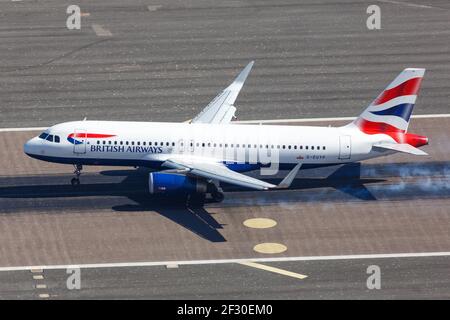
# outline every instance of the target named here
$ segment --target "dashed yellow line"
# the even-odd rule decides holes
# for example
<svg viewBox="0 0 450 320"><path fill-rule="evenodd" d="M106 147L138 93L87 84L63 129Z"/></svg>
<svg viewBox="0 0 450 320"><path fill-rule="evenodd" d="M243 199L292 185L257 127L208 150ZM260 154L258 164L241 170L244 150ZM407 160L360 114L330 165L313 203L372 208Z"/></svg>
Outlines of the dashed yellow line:
<svg viewBox="0 0 450 320"><path fill-rule="evenodd" d="M259 269L275 273L299 279L303 279L307 278L307 275L296 273L282 269L265 265L249 261L247 262L240 262L239 264Z"/></svg>

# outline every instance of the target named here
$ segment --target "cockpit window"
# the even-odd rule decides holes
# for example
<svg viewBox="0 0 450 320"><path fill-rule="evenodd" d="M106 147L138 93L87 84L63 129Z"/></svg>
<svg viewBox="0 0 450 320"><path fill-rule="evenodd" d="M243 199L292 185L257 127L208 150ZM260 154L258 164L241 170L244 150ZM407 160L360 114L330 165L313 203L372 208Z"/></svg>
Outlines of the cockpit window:
<svg viewBox="0 0 450 320"><path fill-rule="evenodd" d="M45 140L47 137L48 135L49 134L44 132L40 134L39 137L40 138Z"/></svg>
<svg viewBox="0 0 450 320"><path fill-rule="evenodd" d="M54 142L56 143L60 143L60 137L56 135L54 137Z"/></svg>
<svg viewBox="0 0 450 320"><path fill-rule="evenodd" d="M48 135L46 139L48 141L53 142L54 138L54 136L52 135Z"/></svg>

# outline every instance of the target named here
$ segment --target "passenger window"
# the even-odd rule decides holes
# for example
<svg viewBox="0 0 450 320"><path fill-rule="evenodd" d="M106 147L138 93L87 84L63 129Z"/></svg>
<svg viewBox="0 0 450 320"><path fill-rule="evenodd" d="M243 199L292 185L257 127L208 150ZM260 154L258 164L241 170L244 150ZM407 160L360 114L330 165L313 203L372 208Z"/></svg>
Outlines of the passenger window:
<svg viewBox="0 0 450 320"><path fill-rule="evenodd" d="M149 146L153 145L152 144L152 142L149 142Z"/></svg>
<svg viewBox="0 0 450 320"><path fill-rule="evenodd" d="M297 149L297 147L298 146L294 145L294 149Z"/></svg>
<svg viewBox="0 0 450 320"><path fill-rule="evenodd" d="M308 150L308 146L305 146L305 149Z"/></svg>
<svg viewBox="0 0 450 320"><path fill-rule="evenodd" d="M322 149L325 150L326 150L326 147L324 145Z"/></svg>
<svg viewBox="0 0 450 320"><path fill-rule="evenodd" d="M126 141L126 145L129 145L129 141Z"/></svg>
<svg viewBox="0 0 450 320"><path fill-rule="evenodd" d="M114 145L117 145L117 141L114 141Z"/></svg>
<svg viewBox="0 0 450 320"><path fill-rule="evenodd" d="M123 141L120 141L120 145L123 145Z"/></svg>
<svg viewBox="0 0 450 320"><path fill-rule="evenodd" d="M172 142L172 146L175 146L175 142Z"/></svg>
<svg viewBox="0 0 450 320"><path fill-rule="evenodd" d="M301 151L303 148L303 146L301 144L299 148Z"/></svg>
<svg viewBox="0 0 450 320"><path fill-rule="evenodd" d="M314 146L311 146L311 150L314 150Z"/></svg>
<svg viewBox="0 0 450 320"><path fill-rule="evenodd" d="M132 140L131 145L133 145L134 147L135 142L133 141Z"/></svg>
<svg viewBox="0 0 450 320"><path fill-rule="evenodd" d="M101 141L97 140L97 144L100 144L100 142Z"/></svg>
<svg viewBox="0 0 450 320"><path fill-rule="evenodd" d="M55 136L55 140L53 140L57 143L60 143L60 137L59 136Z"/></svg>
<svg viewBox="0 0 450 320"><path fill-rule="evenodd" d="M169 142L166 142L166 146L169 146L170 145Z"/></svg>
<svg viewBox="0 0 450 320"><path fill-rule="evenodd" d="M140 141L138 141L137 143L138 147L140 145Z"/></svg>
<svg viewBox="0 0 450 320"><path fill-rule="evenodd" d="M106 144L106 141L103 141L103 144Z"/></svg>
<svg viewBox="0 0 450 320"><path fill-rule="evenodd" d="M146 146L146 142L144 140L143 145Z"/></svg>
<svg viewBox="0 0 450 320"><path fill-rule="evenodd" d="M291 149L291 145L290 146L289 144L288 149Z"/></svg>
<svg viewBox="0 0 450 320"><path fill-rule="evenodd" d="M111 145L112 143L112 141L108 141L108 144Z"/></svg>

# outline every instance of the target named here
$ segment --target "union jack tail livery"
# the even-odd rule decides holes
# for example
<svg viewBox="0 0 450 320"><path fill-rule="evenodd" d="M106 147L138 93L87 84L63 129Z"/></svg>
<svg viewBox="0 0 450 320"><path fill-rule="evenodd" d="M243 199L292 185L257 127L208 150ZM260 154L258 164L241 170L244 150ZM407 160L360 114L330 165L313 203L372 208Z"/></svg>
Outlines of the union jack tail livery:
<svg viewBox="0 0 450 320"><path fill-rule="evenodd" d="M428 137L405 133L407 132L410 119L417 97L420 86L425 73L425 69L417 68L407 68L402 71L386 88L364 111L353 123L363 132L370 135L377 134L384 134L390 136L397 144L408 144L414 147L418 147L428 144Z"/></svg>

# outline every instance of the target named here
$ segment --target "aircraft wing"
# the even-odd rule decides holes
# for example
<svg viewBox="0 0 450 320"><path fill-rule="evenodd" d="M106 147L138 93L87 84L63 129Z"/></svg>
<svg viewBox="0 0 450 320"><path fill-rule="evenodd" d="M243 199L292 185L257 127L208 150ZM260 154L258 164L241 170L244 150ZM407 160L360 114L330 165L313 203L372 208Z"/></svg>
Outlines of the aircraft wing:
<svg viewBox="0 0 450 320"><path fill-rule="evenodd" d="M251 61L241 72L234 81L234 82L221 92L195 117L189 123L199 123L222 124L228 124L234 116L236 110L234 103L255 61Z"/></svg>
<svg viewBox="0 0 450 320"><path fill-rule="evenodd" d="M191 158L187 159L177 158L166 160L163 164L163 166L173 169L184 170L189 174L209 179L217 180L231 184L258 190L266 190L270 188L276 188L277 186L233 171L227 168L224 164L217 162L202 161L201 159L195 159Z"/></svg>
<svg viewBox="0 0 450 320"><path fill-rule="evenodd" d="M423 151L408 144L388 143L382 143L378 144L374 144L373 146L378 148L385 149L394 150L400 152L407 153L415 155L428 155L427 153Z"/></svg>

